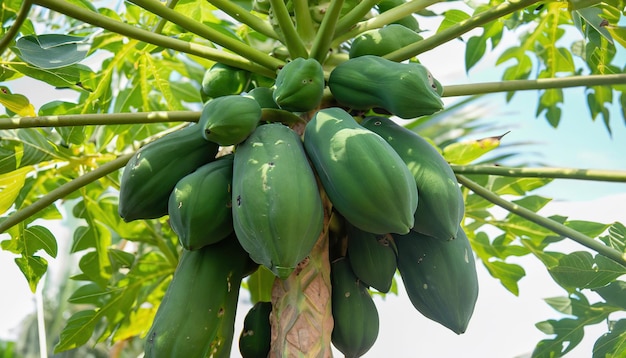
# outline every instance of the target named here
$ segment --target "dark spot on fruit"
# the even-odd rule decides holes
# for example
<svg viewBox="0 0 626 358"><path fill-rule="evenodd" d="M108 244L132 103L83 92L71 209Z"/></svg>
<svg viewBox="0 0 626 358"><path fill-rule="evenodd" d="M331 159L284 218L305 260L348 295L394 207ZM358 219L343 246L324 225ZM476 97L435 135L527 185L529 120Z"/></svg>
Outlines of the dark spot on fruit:
<svg viewBox="0 0 626 358"><path fill-rule="evenodd" d="M237 203L238 208L240 205L241 207L241 197L239 194L236 199Z"/></svg>

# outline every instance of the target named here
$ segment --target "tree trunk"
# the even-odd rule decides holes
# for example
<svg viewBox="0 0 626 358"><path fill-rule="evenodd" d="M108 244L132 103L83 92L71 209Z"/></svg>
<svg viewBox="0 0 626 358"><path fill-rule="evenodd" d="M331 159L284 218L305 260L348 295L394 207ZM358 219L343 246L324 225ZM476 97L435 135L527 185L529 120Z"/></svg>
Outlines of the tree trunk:
<svg viewBox="0 0 626 358"><path fill-rule="evenodd" d="M272 301L271 328L272 332L270 358L313 357L323 358L332 357L331 346L331 335L333 327L333 321L330 302L331 294L328 229L330 220L331 205L328 199L322 194L324 209L324 228L317 242L308 258L302 261L293 273L285 280L276 279L272 291Z"/></svg>

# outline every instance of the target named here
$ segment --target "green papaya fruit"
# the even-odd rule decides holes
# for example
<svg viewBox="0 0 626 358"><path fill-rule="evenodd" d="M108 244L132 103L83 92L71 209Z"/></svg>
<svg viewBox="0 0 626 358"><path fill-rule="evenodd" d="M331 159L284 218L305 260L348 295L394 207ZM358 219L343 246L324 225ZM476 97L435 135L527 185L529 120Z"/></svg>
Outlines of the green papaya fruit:
<svg viewBox="0 0 626 358"><path fill-rule="evenodd" d="M338 65L330 74L328 85L335 99L342 105L358 110L367 110L373 108L381 108L401 118L407 119L432 114L443 109L443 104L432 75L425 66L417 63L398 63L373 55L364 55L359 57L352 58Z"/></svg>
<svg viewBox="0 0 626 358"><path fill-rule="evenodd" d="M407 27L397 24L390 24L385 27L369 30L362 33L354 38L350 46L349 57L354 58L365 55L370 55L383 56L410 44L423 40L422 36Z"/></svg>
<svg viewBox="0 0 626 358"><path fill-rule="evenodd" d="M262 109L268 108L273 109L279 109L278 105L274 102L273 95L273 89L266 87L256 87L247 93L246 96L252 98L257 101L257 102Z"/></svg>
<svg viewBox="0 0 626 358"><path fill-rule="evenodd" d="M144 349L146 358L170 357L229 357L234 336L234 324L241 281L250 265L248 254L240 246L233 234L232 235L218 243L206 246L199 250L191 251L184 250L171 282L168 287L146 338Z"/></svg>
<svg viewBox="0 0 626 358"><path fill-rule="evenodd" d="M247 71L223 64L219 63L215 63L212 67L205 72L201 84L201 95L204 103L205 102L210 99L230 95L236 95L246 90L250 85L250 73Z"/></svg>
<svg viewBox="0 0 626 358"><path fill-rule="evenodd" d="M388 235L377 235L360 230L352 225L348 225L347 230L348 245L347 251L352 270L359 279L365 284L381 292L388 293L392 285L393 278L397 268L397 262L395 248Z"/></svg>
<svg viewBox="0 0 626 358"><path fill-rule="evenodd" d="M319 106L322 98L325 85L323 69L320 63L314 59L297 58L287 63L278 73L273 94L274 102L282 109L294 112L304 112L312 110Z"/></svg>
<svg viewBox="0 0 626 358"><path fill-rule="evenodd" d="M420 31L419 24L416 18L411 14L393 22L395 24L399 24L408 28L414 31L418 32ZM382 14L382 13L405 3L405 0L383 0L378 2L376 6L378 12Z"/></svg>
<svg viewBox="0 0 626 358"><path fill-rule="evenodd" d="M455 240L441 240L414 232L404 235L393 235L398 251L398 269L410 300L414 307L427 318L439 323L458 334L464 333L472 316L477 299L479 286L474 258L470 243L464 231L459 227Z"/></svg>
<svg viewBox="0 0 626 358"><path fill-rule="evenodd" d="M414 215L418 202L417 188L410 172L398 154L377 134L360 126L349 113L340 108L327 108L317 112L306 126L304 134L304 145L328 196L334 207L348 222L362 230L376 234L397 233L406 233L413 227Z"/></svg>
<svg viewBox="0 0 626 358"><path fill-rule="evenodd" d="M379 315L375 304L365 285L353 274L348 258L343 257L331 263L331 282L332 286L331 303L334 326L331 335L332 344L348 358L354 358L362 356L373 346L378 336L379 328Z"/></svg>
<svg viewBox="0 0 626 358"><path fill-rule="evenodd" d="M465 208L462 194L455 175L450 166L433 145L413 131L399 125L386 117L366 117L361 124L366 128L378 134L389 143L405 162L415 179L419 195L419 205L415 213L415 222L413 230L439 239L446 240L453 238L464 215Z"/></svg>
<svg viewBox="0 0 626 358"><path fill-rule="evenodd" d="M253 305L244 318L243 327L239 340L239 348L242 358L267 358L270 350L271 334L271 330L270 315L272 310L272 306L271 302L259 301Z"/></svg>
<svg viewBox="0 0 626 358"><path fill-rule="evenodd" d="M198 123L203 130L203 135L206 140L217 143L222 146L227 146L237 144L241 142L251 134L258 124L262 114L261 108L257 101L249 97L237 95L229 95L213 99L205 103Z"/></svg>
<svg viewBox="0 0 626 358"><path fill-rule="evenodd" d="M215 243L223 239L233 232L231 201L231 190L233 163L233 155L229 154L200 167L195 171L182 178L176 185L170 195L168 205L169 222L174 232L178 235L179 241L186 250L195 250L207 245Z"/></svg>
<svg viewBox="0 0 626 358"><path fill-rule="evenodd" d="M243 142L235 149L233 169L232 204L234 229L241 244L254 261L265 266L278 277L284 279L294 270L297 264L309 255L322 230L323 220L323 208L316 180L303 148L301 139L293 130L279 123L271 123L260 126Z"/></svg>
<svg viewBox="0 0 626 358"><path fill-rule="evenodd" d="M119 204L118 211L119 215L127 222L139 219L150 219L162 217L168 213L168 199L177 182L201 166L214 160L218 150L218 145L204 140L200 126L192 125L168 134L140 148L125 166L120 182Z"/></svg>

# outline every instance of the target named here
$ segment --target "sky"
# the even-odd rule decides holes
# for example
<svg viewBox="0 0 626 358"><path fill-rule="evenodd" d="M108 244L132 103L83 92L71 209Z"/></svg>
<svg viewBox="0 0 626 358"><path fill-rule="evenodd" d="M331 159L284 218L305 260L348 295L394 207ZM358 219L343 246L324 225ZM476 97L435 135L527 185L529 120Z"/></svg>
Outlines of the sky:
<svg viewBox="0 0 626 358"><path fill-rule="evenodd" d="M491 278L481 264L477 263L480 285L478 302L467 332L462 335L457 335L443 327L422 317L412 306L402 290L398 296L389 295L384 299L375 297L380 316L380 332L377 342L365 357L391 356L401 358L414 356L445 358L460 357L485 357L516 358L528 355L538 341L547 337L533 326L538 321L562 317L544 302L545 298L565 295L564 291L552 281L542 264L531 258L521 258L513 262L522 264L528 273L520 282L520 296L516 297L504 289L495 279ZM562 120L558 129L552 128L543 117L535 118L535 111L538 95L536 91L520 92L506 105L503 94L490 95L480 102L480 113L485 113L484 121L495 121L501 125L494 133L481 133L481 136L502 134L502 127L512 131L503 140L503 144L530 141L536 143L523 148L524 157L532 161L542 161L556 167L566 167L626 170L626 126L616 106L612 109L612 123L613 135L609 136L601 120L592 121L588 113L582 88L565 90L566 97ZM571 218L609 223L616 221L626 223L626 211L622 208L626 199L626 183L591 183L575 180L556 180L535 193L555 199L539 213L549 215L557 213ZM0 251L0 287L8 288L0 297L0 338L14 338L16 333L14 329L23 317L34 310L35 301L21 273L13 262L14 256L6 251ZM464 70L462 48L457 40L434 51L421 55L420 59L444 85L481 81L498 80L500 72L492 66L499 51L493 51L467 75ZM593 342L607 329L602 323L587 332L585 340L567 358L589 358ZM58 99L59 92L48 90L31 99L37 107L53 98ZM11 84L13 92L30 95L32 88L45 88L45 86L26 82L21 87ZM241 309L236 326L236 332L240 332L243 313L250 306L246 292L242 292ZM50 274L57 274L62 258L50 260ZM66 228L55 227L56 236L70 238L71 234ZM579 250L583 248L572 242L566 249ZM232 357L238 357L238 351L234 348ZM446 99L446 103L451 104L455 99Z"/></svg>

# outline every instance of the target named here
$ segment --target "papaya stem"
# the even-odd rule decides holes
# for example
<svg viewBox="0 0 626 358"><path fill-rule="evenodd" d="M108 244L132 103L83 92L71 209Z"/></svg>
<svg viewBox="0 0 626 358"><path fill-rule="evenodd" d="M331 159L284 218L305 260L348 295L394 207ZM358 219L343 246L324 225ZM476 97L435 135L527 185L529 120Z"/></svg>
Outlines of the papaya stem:
<svg viewBox="0 0 626 358"><path fill-rule="evenodd" d="M512 0L498 5L447 28L421 41L403 47L384 56L383 57L393 61L400 62L414 57L422 53L437 47L442 44L455 39L475 28L476 28L509 14L523 9L540 1L541 0Z"/></svg>
<svg viewBox="0 0 626 358"><path fill-rule="evenodd" d="M64 115L27 117L17 117L0 119L0 129L11 129L41 127L57 127L76 126L99 125L143 124L171 122L197 122L200 116L200 111L160 111L154 112L117 113L97 114Z"/></svg>
<svg viewBox="0 0 626 358"><path fill-rule="evenodd" d="M17 14L14 22L6 32L0 40L0 55L2 55L8 46L14 38L18 33L20 28L26 19L30 10L32 6L32 0L24 0Z"/></svg>
<svg viewBox="0 0 626 358"><path fill-rule="evenodd" d="M530 210L508 201L482 186L462 175L456 175L459 183L490 202L505 209L510 212L565 237L567 237L577 242L622 265L626 266L626 255L619 251L603 244L603 243L549 218L544 217Z"/></svg>
<svg viewBox="0 0 626 358"><path fill-rule="evenodd" d="M557 88L564 88L582 86L592 86L603 85L626 84L626 74L607 74L605 75L584 75L559 78L543 78L532 80L515 80L491 82L444 86L443 97L463 96L490 93L529 90L533 90Z"/></svg>
<svg viewBox="0 0 626 358"><path fill-rule="evenodd" d="M309 56L307 50L295 27L284 1L282 0L270 0L271 9L283 34L286 46L292 59L300 57L307 59Z"/></svg>
<svg viewBox="0 0 626 358"><path fill-rule="evenodd" d="M163 30L168 21L164 18L160 18L153 30L154 33L160 34ZM165 6L171 9L173 9L177 4L179 0L168 0L166 5Z"/></svg>
<svg viewBox="0 0 626 358"><path fill-rule="evenodd" d="M307 0L293 0L294 8L296 27L297 32L302 40L309 45L314 40L315 36L315 29L313 25L313 22L309 8L309 4Z"/></svg>
<svg viewBox="0 0 626 358"><path fill-rule="evenodd" d="M193 33L219 45L270 69L275 69L281 66L281 61L262 52L240 41L228 36L201 23L192 19L185 15L167 7L157 0L128 0L131 2Z"/></svg>
<svg viewBox="0 0 626 358"><path fill-rule="evenodd" d="M252 29L270 38L279 40L280 39L278 35L268 23L232 1L226 0L207 0L213 5L241 23L247 25Z"/></svg>
<svg viewBox="0 0 626 358"><path fill-rule="evenodd" d="M34 202L30 205L18 211L7 217L4 221L0 222L0 233L4 233L5 231L27 219L56 201L89 184L94 181L99 179L125 166L134 153L130 153L122 155L83 175L54 189Z"/></svg>
<svg viewBox="0 0 626 358"><path fill-rule="evenodd" d="M181 40L158 34L126 24L121 22L62 0L33 0L33 3L46 8L63 14L73 18L98 27L144 42L215 61L256 73L271 78L276 76L274 69L284 64L281 60L275 59L273 65L269 67L262 66L241 56L217 49L186 41Z"/></svg>
<svg viewBox="0 0 626 358"><path fill-rule="evenodd" d="M576 168L552 168L548 167L542 168L526 168L510 167L487 165L451 165L452 170L457 174L485 174L512 177L552 178L613 182L626 182L626 171L610 170L584 169Z"/></svg>
<svg viewBox="0 0 626 358"><path fill-rule="evenodd" d="M409 15L424 9L431 5L441 2L441 0L413 0L405 3L376 16L366 21L358 23L349 31L344 33L338 32L336 37L333 42L333 46L336 46L355 37L365 31L382 27L393 22L401 19Z"/></svg>
<svg viewBox="0 0 626 358"><path fill-rule="evenodd" d="M323 19L311 49L311 57L315 59L320 63L323 63L328 54L335 31L335 26L340 15L344 0L331 0L330 5Z"/></svg>
<svg viewBox="0 0 626 358"><path fill-rule="evenodd" d="M335 36L340 35L347 31L360 21L364 18L363 17L381 0L363 0L356 6L350 10L342 17L338 21L335 27Z"/></svg>

